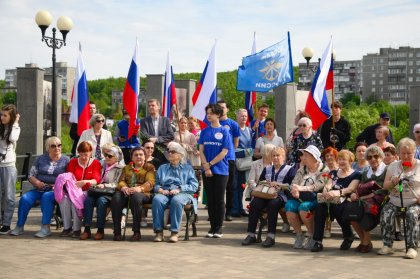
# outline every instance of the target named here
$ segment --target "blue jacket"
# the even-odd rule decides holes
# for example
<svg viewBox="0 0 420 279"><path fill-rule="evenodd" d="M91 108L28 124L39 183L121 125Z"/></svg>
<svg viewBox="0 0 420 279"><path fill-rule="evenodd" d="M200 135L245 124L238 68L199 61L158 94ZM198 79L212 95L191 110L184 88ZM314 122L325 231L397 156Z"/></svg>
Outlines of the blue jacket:
<svg viewBox="0 0 420 279"><path fill-rule="evenodd" d="M154 192L157 193L160 188L166 190L181 189L180 195L189 195L194 205L195 210L197 210L197 201L192 195L197 191L198 187L198 181L196 177L195 172L192 167L188 164L183 164L181 163L176 166L174 166L169 163L160 166L156 174L155 186L154 187Z"/></svg>

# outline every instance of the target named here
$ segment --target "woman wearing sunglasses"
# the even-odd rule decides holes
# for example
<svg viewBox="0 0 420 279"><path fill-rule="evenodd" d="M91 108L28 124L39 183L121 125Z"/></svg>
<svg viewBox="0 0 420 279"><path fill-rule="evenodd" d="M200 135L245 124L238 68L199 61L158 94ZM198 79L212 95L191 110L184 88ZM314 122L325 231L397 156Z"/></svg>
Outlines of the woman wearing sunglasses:
<svg viewBox="0 0 420 279"><path fill-rule="evenodd" d="M45 143L45 149L47 152L37 158L30 169L28 181L34 186L34 189L23 194L19 202L18 215L18 220L15 228L11 231L10 235L17 236L24 233L24 226L29 212L34 205L36 201L40 201L42 216L42 225L40 230L35 235L36 237L43 238L51 235L50 225L53 214L55 200L54 197L53 189L57 176L65 172L70 159L66 156L62 155L61 148L62 147L60 139L56 137L49 137Z"/></svg>
<svg viewBox="0 0 420 279"><path fill-rule="evenodd" d="M104 145L108 143L112 144L113 142L112 135L110 131L103 129L104 123L105 123L105 119L104 115L100 114L95 114L90 118L89 124L91 128L86 130L81 134L78 145L84 141L88 141L92 144L93 150L92 157L100 160L104 159L104 157L101 149Z"/></svg>
<svg viewBox="0 0 420 279"><path fill-rule="evenodd" d="M300 162L299 153L299 149L305 149L308 145L313 145L319 149L319 150L323 150L322 142L319 136L312 128L312 120L306 117L302 117L298 122L298 127L300 130L300 134L293 138L291 145L291 150L288 154L287 163L290 165L298 164Z"/></svg>

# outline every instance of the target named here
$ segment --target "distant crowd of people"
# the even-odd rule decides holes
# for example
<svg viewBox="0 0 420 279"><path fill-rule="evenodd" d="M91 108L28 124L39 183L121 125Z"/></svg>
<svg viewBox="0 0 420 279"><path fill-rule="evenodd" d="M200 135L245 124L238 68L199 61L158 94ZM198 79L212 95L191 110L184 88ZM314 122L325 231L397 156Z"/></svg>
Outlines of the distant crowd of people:
<svg viewBox="0 0 420 279"><path fill-rule="evenodd" d="M342 229L343 241L339 249L346 250L351 248L356 232L360 240L357 251L365 254L373 250L370 231L380 224L383 245L377 253L383 255L393 253L393 240L400 240L404 230L407 247L405 258L417 257L420 205L420 122L413 127L414 140L404 137L396 145L389 127L390 117L386 112L381 113L378 123L367 127L357 138L353 153L347 145L351 138L351 125L341 114L343 106L339 101L332 102L332 116L317 130L313 130L311 117L305 112L298 111L295 121L295 127L286 139L277 136L275 119L267 118L270 108L264 103L258 108L256 118L248 124L248 111L240 108L236 113L236 121L228 117L229 106L223 99L206 107L206 118L202 123L193 117L180 117L174 126L168 118L160 116L160 102L152 98L148 103L148 116L139 121L140 132L129 137L129 114L124 112L122 120L117 123L113 134L107 130L104 115L96 113L96 104L90 103L90 127L78 137L76 124L72 124L70 135L74 141L71 159L61 152L62 144L58 137L49 137L45 143L45 153L37 157L30 170L29 181L35 188L23 194L19 202L17 224L12 230L11 223L15 205L16 165L16 145L20 134L19 115L13 105L3 106L1 113L0 138L0 192L1 222L0 234L21 235L30 210L39 200L42 213L41 228L34 236L41 238L51 235L50 224L57 204L63 221L63 230L60 235L86 239L103 240L106 216L111 211L113 222L113 241L124 240L127 217L132 216L132 242L141 240L141 227L147 226L145 204L151 204L155 242L165 241L164 230L168 225L170 231L169 242L178 242L184 205L191 204L197 209L197 194L201 189L195 171L202 171L202 203L206 205L210 226L206 238L222 238L224 225L235 218L248 217L247 234L241 245L250 245L257 242L256 229L262 215L266 215L268 233L261 245L266 248L275 246L278 215L283 219L282 233L293 229L296 235L293 248L319 252L323 250L323 239L331 236L331 223L335 220ZM91 233L95 206L96 210L96 234ZM244 205L244 199L250 200L249 209ZM401 229L401 218L405 225Z"/></svg>

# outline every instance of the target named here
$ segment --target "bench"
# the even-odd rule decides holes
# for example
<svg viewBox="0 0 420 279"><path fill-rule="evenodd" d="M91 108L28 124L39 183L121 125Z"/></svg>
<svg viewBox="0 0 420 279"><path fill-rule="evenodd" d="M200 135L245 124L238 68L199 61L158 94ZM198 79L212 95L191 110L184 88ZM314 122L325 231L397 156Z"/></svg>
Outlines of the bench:
<svg viewBox="0 0 420 279"><path fill-rule="evenodd" d="M192 233L191 237L197 237L197 233L196 224L198 221L198 214L199 213L195 212L194 207L192 203L184 205L184 210L186 217L186 224L184 240L189 242L190 235L189 231L190 229L190 225L191 225L193 233ZM201 167L199 168L194 168L195 172L195 174L199 183L199 185L197 191L195 192L193 197L198 201L198 200L200 196L200 189L202 178ZM146 210L151 210L152 208L152 203L148 203L143 205L143 209Z"/></svg>

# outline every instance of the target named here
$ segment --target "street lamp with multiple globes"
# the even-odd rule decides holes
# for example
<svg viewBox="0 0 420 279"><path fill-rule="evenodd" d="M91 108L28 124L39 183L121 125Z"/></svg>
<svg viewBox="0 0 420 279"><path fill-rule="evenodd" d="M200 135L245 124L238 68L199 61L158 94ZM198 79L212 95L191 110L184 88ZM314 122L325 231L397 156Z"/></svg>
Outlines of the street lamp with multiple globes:
<svg viewBox="0 0 420 279"><path fill-rule="evenodd" d="M56 29L57 28L53 27L52 32L52 37L45 36L45 33L52 21L52 17L50 13L44 10L39 10L35 17L35 21L41 30L42 36L42 41L44 41L48 47L52 48L53 52L52 53L52 110L52 116L51 120L52 124L52 136L57 136L57 99L56 76L56 57L55 50L60 48L66 45L66 37L68 33L73 27L73 22L69 17L65 16L61 16L57 21L57 26L62 34L63 39L56 38Z"/></svg>

